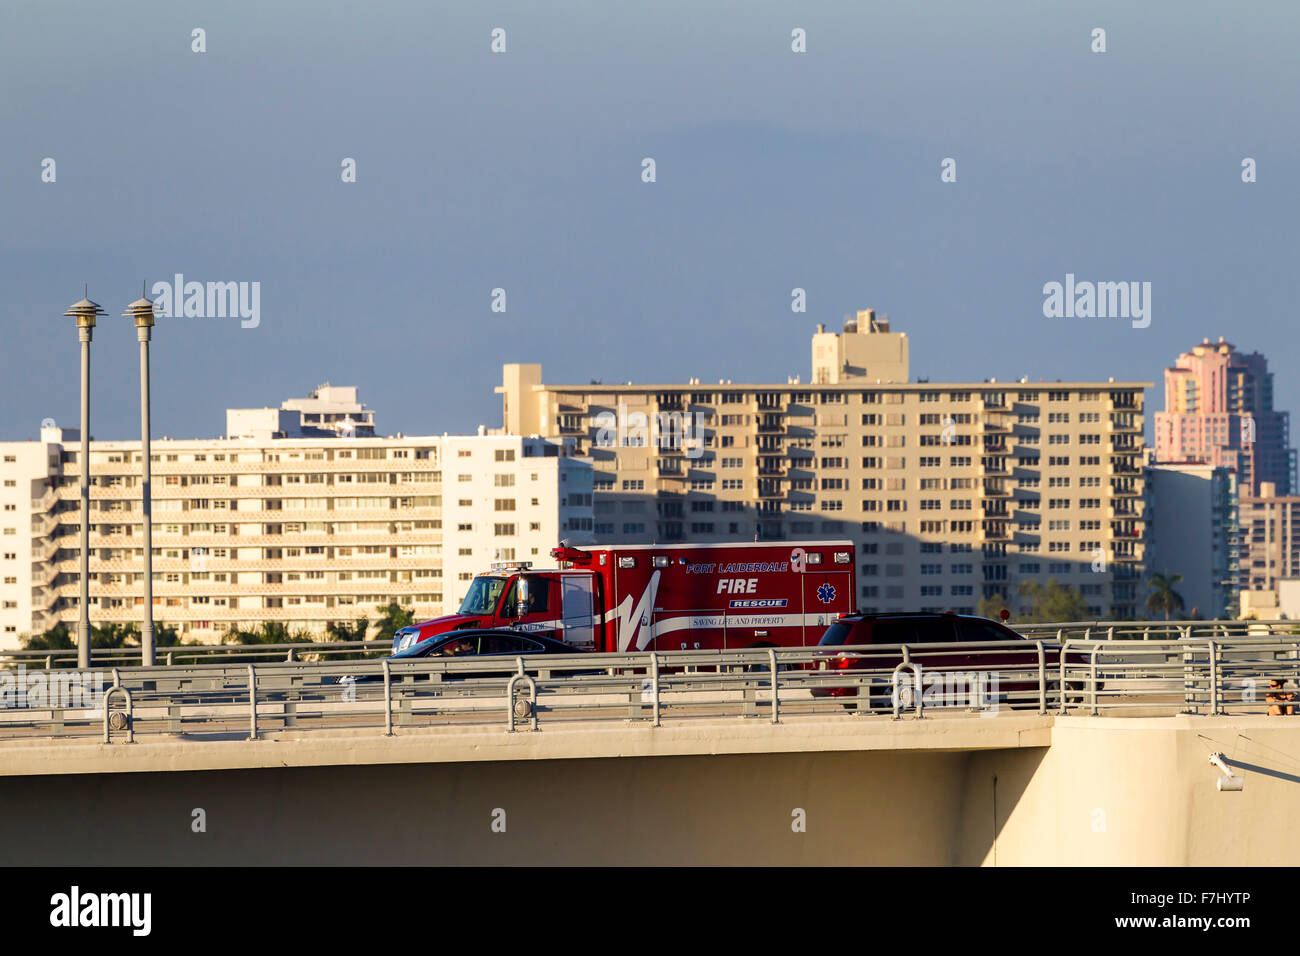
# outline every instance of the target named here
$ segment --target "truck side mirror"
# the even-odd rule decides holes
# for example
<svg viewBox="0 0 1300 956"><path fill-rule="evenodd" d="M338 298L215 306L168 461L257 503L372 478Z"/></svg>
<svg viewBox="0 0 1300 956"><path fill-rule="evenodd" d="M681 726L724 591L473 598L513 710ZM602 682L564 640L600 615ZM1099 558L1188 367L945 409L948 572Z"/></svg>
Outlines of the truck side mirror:
<svg viewBox="0 0 1300 956"><path fill-rule="evenodd" d="M518 578L517 589L517 602L514 610L516 618L521 618L525 616L529 605L530 589L528 577L522 575Z"/></svg>

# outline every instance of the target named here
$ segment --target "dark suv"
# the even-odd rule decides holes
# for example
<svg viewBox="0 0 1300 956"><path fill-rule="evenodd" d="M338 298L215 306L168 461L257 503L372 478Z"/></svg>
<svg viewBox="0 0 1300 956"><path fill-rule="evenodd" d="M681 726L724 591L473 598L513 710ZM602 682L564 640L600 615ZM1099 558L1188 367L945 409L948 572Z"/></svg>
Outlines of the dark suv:
<svg viewBox="0 0 1300 956"><path fill-rule="evenodd" d="M978 679L979 698L968 689L967 694L985 704L1003 700L1037 707L1039 655L1037 645L1003 624L985 618L949 613L908 613L848 614L829 626L820 641L818 658L812 668L839 671L867 669L880 672L872 680L871 695L879 706L891 706L892 670L905 660L901 645L907 646L906 659L920 665L923 685L942 687L946 694L959 676L968 682ZM1053 693L1059 676L1060 646L1050 642L1044 646L1045 682ZM813 697L857 697L860 687L823 685L812 688ZM858 651L843 651L839 648L864 648Z"/></svg>

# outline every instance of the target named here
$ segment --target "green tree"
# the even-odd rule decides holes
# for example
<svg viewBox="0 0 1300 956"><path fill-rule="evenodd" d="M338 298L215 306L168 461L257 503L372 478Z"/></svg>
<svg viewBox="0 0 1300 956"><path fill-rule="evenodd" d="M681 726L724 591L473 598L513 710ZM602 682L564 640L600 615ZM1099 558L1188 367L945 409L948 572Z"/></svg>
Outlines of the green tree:
<svg viewBox="0 0 1300 956"><path fill-rule="evenodd" d="M368 618L360 617L352 625L345 622L329 622L326 627L326 639L332 641L346 642L361 641L365 640L370 626Z"/></svg>
<svg viewBox="0 0 1300 956"><path fill-rule="evenodd" d="M414 608L404 608L394 602L381 610L381 617L377 624L377 631L375 639L390 644L397 630L415 623Z"/></svg>
<svg viewBox="0 0 1300 956"><path fill-rule="evenodd" d="M243 645L264 645L313 643L311 633L302 628L291 630L285 622L263 622L258 628L244 629L231 626L226 633L226 643L233 643Z"/></svg>
<svg viewBox="0 0 1300 956"><path fill-rule="evenodd" d="M1012 622L1027 623L1055 623L1085 620L1088 615L1087 604L1081 593L1071 586L1062 584L1054 577L1048 579L1046 586L1035 580L1022 580L1017 588L1021 606L1029 608L1028 612L1012 615ZM980 599L977 612L982 616L996 619L1008 602L999 597Z"/></svg>
<svg viewBox="0 0 1300 956"><path fill-rule="evenodd" d="M1184 599L1174 590L1174 586L1184 579L1181 574L1172 574L1166 571L1165 573L1153 573L1149 583L1152 593L1147 597L1146 608L1153 614L1163 613L1166 621L1170 619L1170 615L1184 608Z"/></svg>
<svg viewBox="0 0 1300 956"><path fill-rule="evenodd" d="M48 651L67 650L75 649L75 643L70 629L65 623L61 622L42 633L21 636L19 640L23 649Z"/></svg>
<svg viewBox="0 0 1300 956"><path fill-rule="evenodd" d="M1002 609L1010 610L1008 607L1008 602L998 595L992 597L982 597L977 604L976 612L979 616L995 620L999 620Z"/></svg>

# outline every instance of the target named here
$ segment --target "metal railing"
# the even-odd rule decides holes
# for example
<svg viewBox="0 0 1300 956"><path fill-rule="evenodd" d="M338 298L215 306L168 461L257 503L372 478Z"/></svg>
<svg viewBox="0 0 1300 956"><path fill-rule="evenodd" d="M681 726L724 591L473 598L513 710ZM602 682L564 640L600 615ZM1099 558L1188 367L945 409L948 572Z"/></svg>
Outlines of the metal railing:
<svg viewBox="0 0 1300 956"><path fill-rule="evenodd" d="M389 735L415 727L476 726L516 733L558 724L577 727L586 722L643 722L652 726L696 718L753 718L777 723L809 716L927 719L935 714L995 718L1006 713L1147 716L1182 714L1260 714L1300 710L1299 692L1269 685L1274 679L1294 687L1300 680L1300 636L1178 641L1136 640L1019 641L1002 644L933 644L889 647L795 648L391 660L190 664L147 668L126 666L88 671L0 671L0 738L92 737L131 742L137 735L168 734L188 738L243 737L297 730L364 728Z"/></svg>
<svg viewBox="0 0 1300 956"><path fill-rule="evenodd" d="M182 645L157 648L156 654L160 667L210 662L283 661L317 661L331 658L386 655L392 652L392 641L321 641L274 644L247 644ZM23 664L29 668L64 668L77 666L77 649L31 650L9 649L0 650L0 668ZM92 648L92 666L129 666L140 663L141 650L137 645L118 648Z"/></svg>
<svg viewBox="0 0 1300 956"><path fill-rule="evenodd" d="M1070 640L1214 640L1252 637L1300 635L1300 620L1246 620L1234 619L1202 621L1094 621L1035 624L1010 624L1014 629L1028 638L1059 641Z"/></svg>
<svg viewBox="0 0 1300 956"><path fill-rule="evenodd" d="M1030 639L1059 642L1070 640L1215 640L1249 637L1300 636L1300 620L1217 620L1213 621L1093 621L1038 624L1011 624L1012 629ZM235 644L189 645L157 648L159 665L231 661L242 663L249 661L323 661L331 658L387 655L391 650L390 641L323 641L243 645ZM74 648L54 651L36 650L0 649L0 668L24 664L29 668L58 667L76 667L78 651ZM97 666L129 666L139 661L141 650L137 647L92 649L92 663Z"/></svg>

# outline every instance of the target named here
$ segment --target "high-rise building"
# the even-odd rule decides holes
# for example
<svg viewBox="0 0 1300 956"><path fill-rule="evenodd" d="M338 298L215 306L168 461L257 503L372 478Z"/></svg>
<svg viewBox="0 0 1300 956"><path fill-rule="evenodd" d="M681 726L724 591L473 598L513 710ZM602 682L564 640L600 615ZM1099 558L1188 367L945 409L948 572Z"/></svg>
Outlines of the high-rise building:
<svg viewBox="0 0 1300 956"><path fill-rule="evenodd" d="M1006 601L1013 614L1024 613L1016 594L1017 582L1054 577L1081 590L1091 617L1134 617L1141 609L1140 581L1143 553L1143 395L1150 383L985 381L951 384L908 382L906 337L866 310L837 334L819 329L812 342L813 383L717 384L543 384L540 365L506 365L503 370L503 431L571 439L595 464L595 537L602 543L783 540L842 535L856 540L860 563L858 607L883 611L939 609L974 611L981 597Z"/></svg>
<svg viewBox="0 0 1300 956"><path fill-rule="evenodd" d="M1174 367L1165 369L1165 410L1155 413L1155 459L1161 463L1203 463L1235 469L1238 487L1242 495L1258 495L1264 482L1272 483L1282 495L1294 489L1295 455L1289 444L1289 414L1273 409L1273 374L1269 372L1266 358L1260 353L1242 354L1221 337L1216 344L1208 339L1179 356Z"/></svg>
<svg viewBox="0 0 1300 956"><path fill-rule="evenodd" d="M1242 538L1240 588L1242 592L1274 591L1278 580L1300 578L1300 495L1284 495L1270 482L1264 482L1259 495L1241 496L1239 503L1239 520Z"/></svg>
<svg viewBox="0 0 1300 956"><path fill-rule="evenodd" d="M1183 577L1174 590L1184 599L1184 612L1202 619L1235 618L1238 612L1239 566L1238 503L1234 472L1227 467L1204 464L1164 465L1148 465L1145 476L1146 512L1146 535L1145 565L1150 573L1175 573Z"/></svg>
<svg viewBox="0 0 1300 956"><path fill-rule="evenodd" d="M179 628L183 640L219 641L228 628L275 622L320 634L329 622L351 622L395 601L426 618L454 608L465 591L461 579L500 557L544 562L560 538L588 541L592 524L590 463L572 456L572 442L504 435L345 437L325 419L312 421L326 437L242 437L153 441L153 619ZM79 445L74 432L46 426L39 441L0 443L0 646L17 647L19 636L77 620L79 577ZM140 444L135 441L91 442L90 587L92 624L138 622L142 603ZM338 409L307 408L293 414L339 414ZM232 409L227 421L256 418Z"/></svg>

